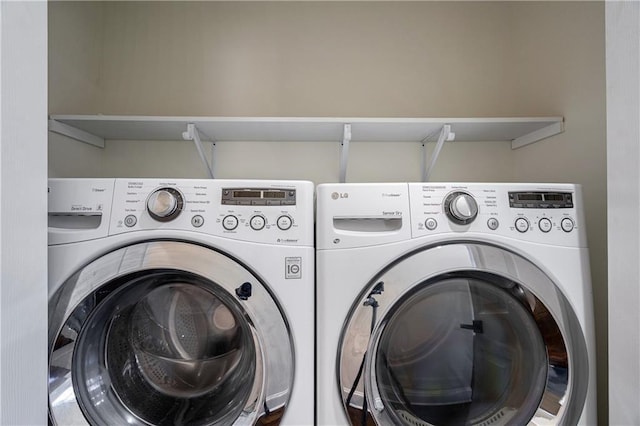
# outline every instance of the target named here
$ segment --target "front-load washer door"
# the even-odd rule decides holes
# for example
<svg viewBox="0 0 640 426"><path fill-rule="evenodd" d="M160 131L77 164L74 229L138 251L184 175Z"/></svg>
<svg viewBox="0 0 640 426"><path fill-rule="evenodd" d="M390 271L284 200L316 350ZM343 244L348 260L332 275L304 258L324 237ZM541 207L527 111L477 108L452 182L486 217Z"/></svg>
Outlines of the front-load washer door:
<svg viewBox="0 0 640 426"><path fill-rule="evenodd" d="M351 423L357 425L376 423L380 425L479 425L576 424L582 412L587 392L588 364L585 340L578 320L568 301L548 276L526 259L510 251L491 245L467 242L458 242L428 247L409 254L384 270L364 290L354 304L344 328L338 355L339 392Z"/></svg>
<svg viewBox="0 0 640 426"><path fill-rule="evenodd" d="M70 277L50 301L49 360L49 418L54 424L133 425L222 425L278 422L286 408L293 381L293 348L287 322L273 296L257 276L232 258L203 246L175 241L157 241L131 245L105 255L92 262Z"/></svg>

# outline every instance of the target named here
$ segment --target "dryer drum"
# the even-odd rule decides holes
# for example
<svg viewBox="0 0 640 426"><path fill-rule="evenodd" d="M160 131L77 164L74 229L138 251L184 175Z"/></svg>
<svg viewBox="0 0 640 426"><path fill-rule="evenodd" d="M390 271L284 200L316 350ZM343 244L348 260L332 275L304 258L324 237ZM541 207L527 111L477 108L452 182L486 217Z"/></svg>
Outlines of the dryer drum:
<svg viewBox="0 0 640 426"><path fill-rule="evenodd" d="M578 321L567 300L545 273L517 254L490 245L464 242L427 247L409 254L374 277L354 302L343 330L338 357L340 388L345 410L353 424L455 425L534 424L544 420L552 424L574 424L581 414L587 387L584 379L588 366L585 341ZM384 291L372 296L371 291L380 280L385 283Z"/></svg>
<svg viewBox="0 0 640 426"><path fill-rule="evenodd" d="M424 287L406 300L392 315L384 327L377 349L376 373L382 398L393 408L392 413L403 413L405 419L414 416L428 424L481 424L496 415L515 424L525 424L538 409L547 379L547 359L544 341L533 317L521 303L504 289L476 279L448 278ZM410 327L419 322L423 327Z"/></svg>

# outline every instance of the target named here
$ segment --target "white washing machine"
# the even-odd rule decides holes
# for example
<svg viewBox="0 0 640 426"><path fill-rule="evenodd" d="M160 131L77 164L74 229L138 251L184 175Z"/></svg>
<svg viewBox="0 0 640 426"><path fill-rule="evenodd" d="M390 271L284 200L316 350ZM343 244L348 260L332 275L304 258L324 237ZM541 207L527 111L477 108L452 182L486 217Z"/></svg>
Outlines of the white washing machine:
<svg viewBox="0 0 640 426"><path fill-rule="evenodd" d="M327 184L317 187L317 421L319 425L402 425L596 425L596 386L592 293L580 186L566 184L392 183L388 184Z"/></svg>
<svg viewBox="0 0 640 426"><path fill-rule="evenodd" d="M297 181L136 179L53 179L49 181L49 414L52 424L141 425L197 425L312 424L314 404L314 304L313 183Z"/></svg>

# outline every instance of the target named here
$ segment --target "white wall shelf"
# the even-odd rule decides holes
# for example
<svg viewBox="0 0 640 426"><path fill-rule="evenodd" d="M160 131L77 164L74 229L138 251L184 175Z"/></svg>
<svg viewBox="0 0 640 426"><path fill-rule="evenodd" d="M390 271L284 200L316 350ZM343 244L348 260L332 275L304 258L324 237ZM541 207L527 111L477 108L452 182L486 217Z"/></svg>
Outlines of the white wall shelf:
<svg viewBox="0 0 640 426"><path fill-rule="evenodd" d="M456 141L510 141L514 149L536 142L564 131L564 117L459 118L313 118L247 117L193 117L82 115L51 115L49 130L84 142L103 147L105 140L182 140L188 124L195 124L204 139L218 142L233 141L287 141L342 142L346 123L351 126L351 142L422 142L428 137L436 137L445 124L450 125Z"/></svg>

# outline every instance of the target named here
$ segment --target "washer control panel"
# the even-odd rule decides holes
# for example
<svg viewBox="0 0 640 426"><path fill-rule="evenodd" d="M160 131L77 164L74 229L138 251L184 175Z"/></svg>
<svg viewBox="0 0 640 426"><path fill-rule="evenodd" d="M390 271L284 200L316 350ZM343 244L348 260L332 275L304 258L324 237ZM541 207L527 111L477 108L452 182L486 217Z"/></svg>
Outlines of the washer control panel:
<svg viewBox="0 0 640 426"><path fill-rule="evenodd" d="M200 232L232 239L273 244L307 245L313 242L313 183L300 181L262 181L200 180L182 179L170 180L148 179L116 179L115 182L110 230L111 234L164 228Z"/></svg>
<svg viewBox="0 0 640 426"><path fill-rule="evenodd" d="M456 232L461 233L472 232L506 236L528 241L571 246L586 246L586 236L581 226L584 222L582 211L578 205L581 200L581 189L578 185L564 184L507 184L409 183L409 192L412 220L412 238L447 232Z"/></svg>

